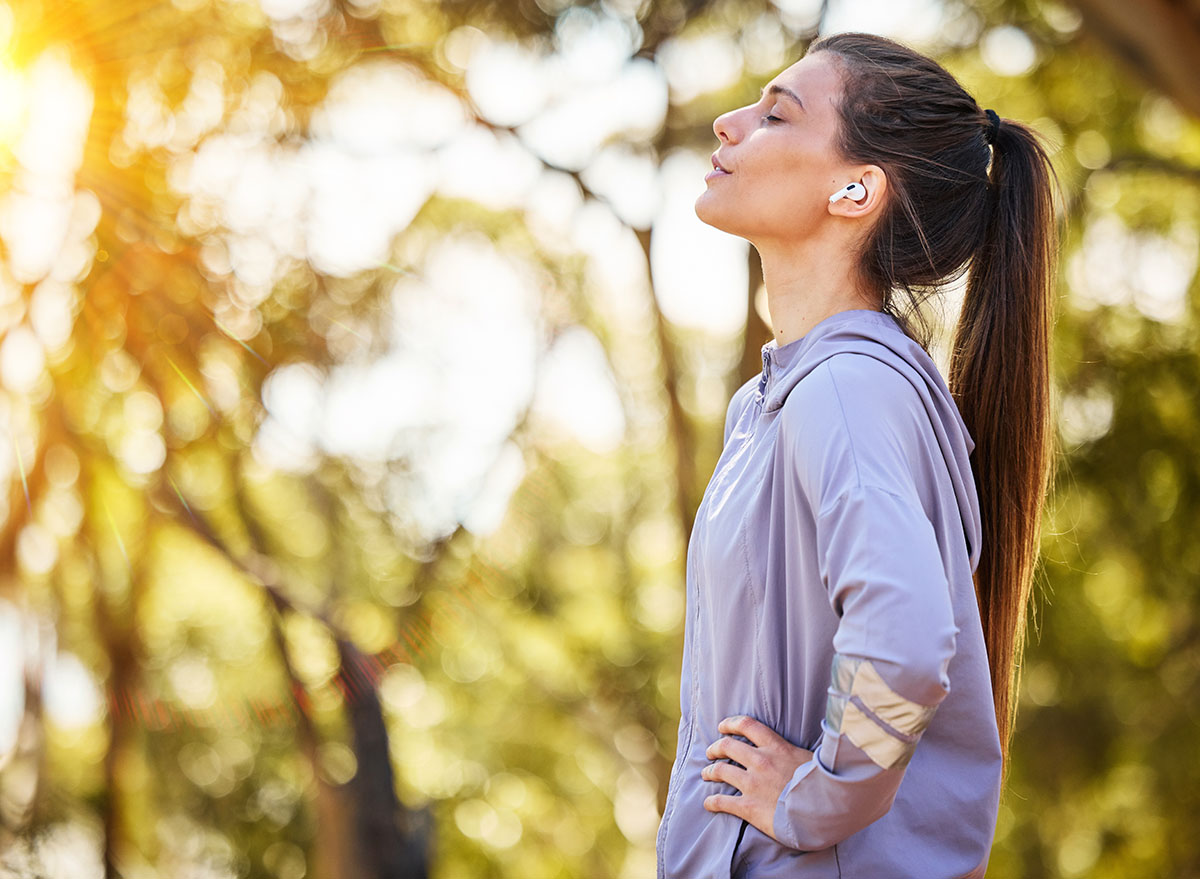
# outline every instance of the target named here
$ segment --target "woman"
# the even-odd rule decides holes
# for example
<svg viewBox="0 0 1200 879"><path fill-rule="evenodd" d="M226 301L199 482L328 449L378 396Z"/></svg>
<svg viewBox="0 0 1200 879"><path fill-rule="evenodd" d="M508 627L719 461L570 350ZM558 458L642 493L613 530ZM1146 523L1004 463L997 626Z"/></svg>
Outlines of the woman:
<svg viewBox="0 0 1200 879"><path fill-rule="evenodd" d="M840 33L817 40L803 59L778 74L756 103L721 115L713 125L720 144L695 211L704 222L750 241L760 254L775 338L762 347L762 372L735 391L726 414L724 448L697 514L687 555L687 598L678 749L657 842L659 879L826 877L942 879L984 876L993 837L1015 707L1016 674L1053 448L1048 367L1057 241L1049 160L1030 128L982 109L942 66L893 41L866 33ZM928 354L928 332L918 312L922 299L970 269L954 339L948 387Z"/></svg>

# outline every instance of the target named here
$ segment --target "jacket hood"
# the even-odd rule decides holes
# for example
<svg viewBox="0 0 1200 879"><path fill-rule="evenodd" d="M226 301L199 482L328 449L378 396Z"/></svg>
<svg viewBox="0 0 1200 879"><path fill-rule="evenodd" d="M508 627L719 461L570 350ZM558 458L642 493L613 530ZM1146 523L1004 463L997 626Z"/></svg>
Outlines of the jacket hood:
<svg viewBox="0 0 1200 879"><path fill-rule="evenodd" d="M762 346L763 372L758 387L764 398L764 413L778 410L796 384L827 358L839 353L854 352L874 357L895 369L913 385L923 403L951 477L969 550L971 572L975 572L980 557L981 527L978 497L969 457L975 444L944 379L930 355L914 340L907 335L891 315L871 309L852 309L835 313L814 325L807 334L782 346L774 338Z"/></svg>

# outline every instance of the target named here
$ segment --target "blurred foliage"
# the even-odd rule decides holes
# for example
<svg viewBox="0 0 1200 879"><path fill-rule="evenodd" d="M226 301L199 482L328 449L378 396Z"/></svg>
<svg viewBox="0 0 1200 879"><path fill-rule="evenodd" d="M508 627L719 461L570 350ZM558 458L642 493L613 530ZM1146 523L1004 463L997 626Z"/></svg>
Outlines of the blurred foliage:
<svg viewBox="0 0 1200 879"><path fill-rule="evenodd" d="M615 131L593 149L624 143L661 161L677 150L711 151L713 117L754 97L769 77L802 54L824 9L754 0L609 1L584 7L559 0L323 3L271 19L282 5L216 0L55 3L14 2L6 64L20 71L52 44L65 44L94 101L74 182L75 210L95 218L55 265L71 315L65 337L45 343L46 366L26 388L5 388L3 415L12 458L0 542L0 595L53 628L27 651L24 715L16 745L0 761L1 863L14 875L98 875L69 859L99 851L107 876L186 875L203 863L215 875L294 878L397 876L436 876L648 876L678 730L685 537L719 449L724 404L767 336L748 295L746 335L735 342L668 325L650 286L637 327L599 291L594 258L565 247L520 211L433 192L371 270L340 275L303 252L283 255L265 290L238 279L235 215L176 184L206 141L228 133L259 138L276 162L317 136L311 125L338 75L383 56L457 97L471 125L523 144L523 129L489 120L472 101L458 51L481 33L536 53L554 53L568 32L619 19L634 36L634 55L657 66L693 38L711 37L743 54L737 82L669 103L655 132ZM1134 77L1062 4L983 1L948 4L949 25L928 50L986 106L1033 124L1059 146L1053 159L1068 189L1055 369L1065 455L1047 517L1036 637L1027 654L1012 782L1000 812L991 876L1200 876L1200 766L1194 758L1200 690L1199 554L1185 523L1197 521L1197 255L1200 124ZM478 536L460 522L436 534L420 528L418 450L437 447L453 423L408 429L382 464L320 451L298 473L272 470L253 452L271 374L298 363L327 376L341 363L383 356L396 292L419 298L429 255L446 239L476 235L525 266L536 281L543 351L570 327L586 327L603 345L627 423L621 448L601 455L520 417L510 433L527 470L498 531ZM42 672L55 653L76 655L105 691L92 724L60 729L45 711ZM36 316L42 277L7 266L0 320L5 345ZM1016 36L1016 27L1036 52L1033 69L1013 75L995 61ZM567 176L587 204L610 205L585 172L535 155L541 166ZM702 389L711 363L729 364L716 405ZM654 228L621 222L648 260ZM24 185L22 162L5 154L4 190ZM195 96L218 94L216 114Z"/></svg>

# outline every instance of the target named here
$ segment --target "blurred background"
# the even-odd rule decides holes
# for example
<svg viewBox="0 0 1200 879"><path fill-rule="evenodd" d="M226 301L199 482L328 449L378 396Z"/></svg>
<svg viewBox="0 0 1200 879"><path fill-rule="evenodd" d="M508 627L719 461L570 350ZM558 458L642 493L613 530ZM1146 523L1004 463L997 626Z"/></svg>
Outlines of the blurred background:
<svg viewBox="0 0 1200 879"><path fill-rule="evenodd" d="M759 349L771 336L756 251L694 217L719 113L748 103L820 33L865 29L904 41L940 60L981 102L1046 134L1065 190L1054 387L1063 455L1048 508L1010 787L1001 807L991 877L1200 877L1200 544L1192 540L1199 503L1200 5L1194 0L841 0L504 0L24 0L0 4L0 768L0 876L381 879L395 877L648 877L677 739L686 535L719 451L728 396L761 368Z"/></svg>

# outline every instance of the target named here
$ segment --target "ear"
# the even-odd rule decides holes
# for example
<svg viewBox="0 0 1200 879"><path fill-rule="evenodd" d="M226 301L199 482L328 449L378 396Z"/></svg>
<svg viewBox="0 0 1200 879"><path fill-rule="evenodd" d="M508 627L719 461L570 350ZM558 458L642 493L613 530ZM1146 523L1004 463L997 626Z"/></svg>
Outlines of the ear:
<svg viewBox="0 0 1200 879"><path fill-rule="evenodd" d="M867 196L857 203L846 196L828 205L830 214L852 218L862 218L881 208L885 201L887 190L887 176L878 165L866 165L856 169L855 173L848 175L847 179L860 182L867 191Z"/></svg>

